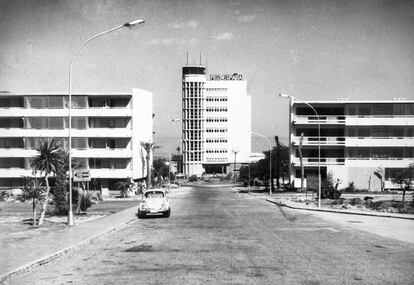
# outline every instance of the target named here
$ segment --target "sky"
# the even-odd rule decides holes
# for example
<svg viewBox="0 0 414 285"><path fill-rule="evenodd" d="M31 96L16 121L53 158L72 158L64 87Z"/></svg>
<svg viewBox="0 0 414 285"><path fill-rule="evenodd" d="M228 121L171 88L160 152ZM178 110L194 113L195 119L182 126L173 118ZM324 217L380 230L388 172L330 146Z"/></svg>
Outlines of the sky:
<svg viewBox="0 0 414 285"><path fill-rule="evenodd" d="M189 63L199 64L200 52L202 56L202 64L207 64L208 74L240 73L248 84L248 94L252 96L252 130L264 135L273 141L276 134L286 145L288 134L288 100L277 96L281 92L306 100L333 100L344 97L357 100L387 100L395 97L414 99L414 1L372 1L368 0L352 1L296 1L258 0L254 1L228 0L206 1L168 0L163 1L81 0L0 0L0 91L19 92L68 92L68 77L71 58L82 42L93 35L137 18L145 19L146 23L135 30L121 29L90 42L80 53L74 66L72 92L130 92L132 88L140 88L153 92L155 141L160 146L159 153L172 153L181 143L181 124L170 120L181 116L181 69L186 62L189 52ZM252 137L252 152L260 152L268 148L264 138Z"/></svg>

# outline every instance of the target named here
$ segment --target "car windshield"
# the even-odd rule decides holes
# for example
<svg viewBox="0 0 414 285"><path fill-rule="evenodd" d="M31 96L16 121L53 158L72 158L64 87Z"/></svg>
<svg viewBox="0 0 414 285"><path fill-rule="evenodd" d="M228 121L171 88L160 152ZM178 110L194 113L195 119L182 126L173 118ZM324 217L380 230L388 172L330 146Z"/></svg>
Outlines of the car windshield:
<svg viewBox="0 0 414 285"><path fill-rule="evenodd" d="M162 192L158 192L160 191L156 192L155 191L153 192L146 192L145 195L146 198L162 198L164 197L164 193Z"/></svg>

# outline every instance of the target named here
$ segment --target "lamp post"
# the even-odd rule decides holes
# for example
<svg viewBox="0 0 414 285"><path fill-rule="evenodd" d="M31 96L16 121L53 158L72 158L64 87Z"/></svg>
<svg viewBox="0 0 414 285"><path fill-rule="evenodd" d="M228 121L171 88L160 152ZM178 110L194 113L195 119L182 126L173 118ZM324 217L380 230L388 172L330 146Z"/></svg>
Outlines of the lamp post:
<svg viewBox="0 0 414 285"><path fill-rule="evenodd" d="M252 131L250 131L251 134L256 135L260 137L264 138L269 145L269 175L270 181L269 190L270 188L269 192L270 196L272 193L272 178L273 180L272 173L272 154L271 156L272 148L271 143L269 139L265 136L256 132Z"/></svg>
<svg viewBox="0 0 414 285"><path fill-rule="evenodd" d="M320 143L320 138L321 140L320 133L320 119L319 115L313 106L308 103L305 101L294 96L281 93L279 93L279 95L280 97L289 98L293 101L294 100L300 101L310 107L315 113L318 119L318 208L322 207L321 206L321 177L320 162L321 158Z"/></svg>
<svg viewBox="0 0 414 285"><path fill-rule="evenodd" d="M234 171L233 169L234 175L233 181L235 184L236 180L236 158L237 154L240 150L236 148L231 151L234 153Z"/></svg>
<svg viewBox="0 0 414 285"><path fill-rule="evenodd" d="M74 225L74 221L72 207L72 167L71 160L72 162L71 135L71 120L72 98L72 71L74 62L77 55L84 46L89 42L98 37L125 27L130 28L140 24L142 24L146 21L139 19L134 20L113 28L97 34L89 38L81 44L81 46L77 49L72 58L69 71L69 101L68 126L69 131L68 132L69 164L69 206L67 223L70 227Z"/></svg>

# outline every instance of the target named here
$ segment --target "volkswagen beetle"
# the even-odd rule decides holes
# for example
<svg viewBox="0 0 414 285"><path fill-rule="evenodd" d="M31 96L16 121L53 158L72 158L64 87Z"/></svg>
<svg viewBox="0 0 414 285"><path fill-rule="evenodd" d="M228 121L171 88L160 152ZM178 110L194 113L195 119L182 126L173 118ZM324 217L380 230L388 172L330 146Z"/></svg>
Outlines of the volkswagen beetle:
<svg viewBox="0 0 414 285"><path fill-rule="evenodd" d="M161 214L165 217L169 217L171 212L169 200L168 199L166 190L162 189L148 189L143 194L143 201L139 204L138 211L138 218L143 218L147 215L154 215Z"/></svg>

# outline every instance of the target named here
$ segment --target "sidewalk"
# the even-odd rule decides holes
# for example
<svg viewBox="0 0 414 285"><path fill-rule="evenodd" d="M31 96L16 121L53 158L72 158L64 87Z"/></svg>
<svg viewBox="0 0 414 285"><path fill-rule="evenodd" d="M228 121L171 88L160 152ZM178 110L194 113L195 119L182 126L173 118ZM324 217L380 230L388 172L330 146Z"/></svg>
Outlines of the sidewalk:
<svg viewBox="0 0 414 285"><path fill-rule="evenodd" d="M255 195L279 206L291 208L291 209L307 211L313 215L345 227L351 228L375 234L384 237L408 243L414 244L414 215L410 214L405 214L370 212L364 212L356 210L338 210L324 207L318 208L314 206L308 206L300 203L296 203L286 199L269 198L264 195Z"/></svg>
<svg viewBox="0 0 414 285"><path fill-rule="evenodd" d="M377 212L373 212L353 210L342 210L323 207L319 208L313 206L305 205L307 204L293 202L287 199L279 198L266 198L266 201L276 204L280 206L285 206L293 209L302 210L312 211L325 212L336 213L369 216L382 217L391 218L406 219L410 220L414 220L414 214L401 214L395 213Z"/></svg>
<svg viewBox="0 0 414 285"><path fill-rule="evenodd" d="M67 227L59 231L38 235L28 239L19 240L18 237L13 243L6 243L1 240L0 251L1 260L0 267L0 282L4 282L8 278L16 276L38 266L40 266L82 246L92 243L100 237L111 232L118 230L124 227L129 223L137 219L135 215L137 211L137 207L134 207L112 214L96 220L80 224L73 227Z"/></svg>

